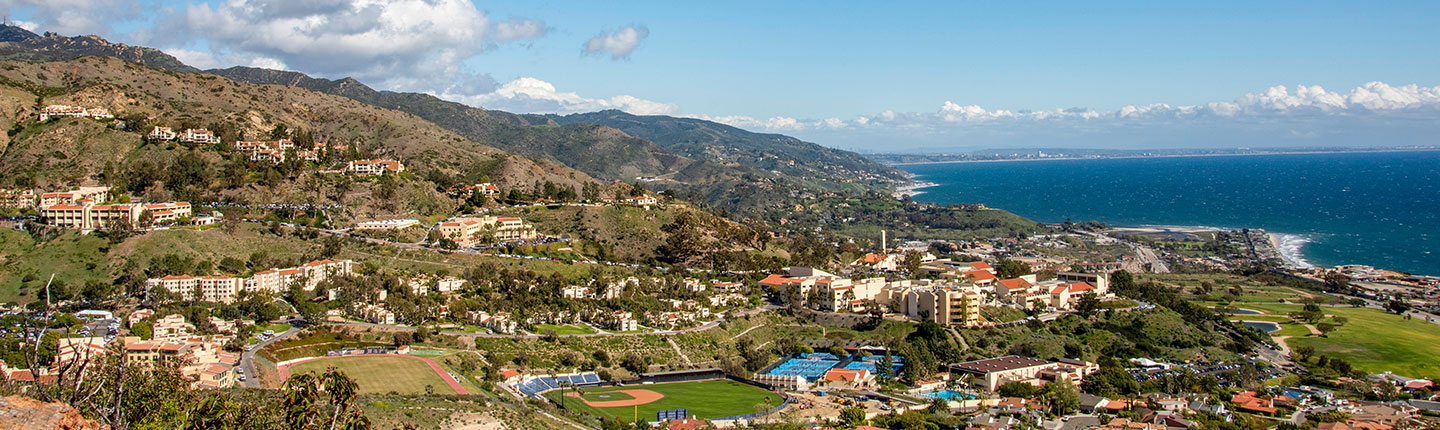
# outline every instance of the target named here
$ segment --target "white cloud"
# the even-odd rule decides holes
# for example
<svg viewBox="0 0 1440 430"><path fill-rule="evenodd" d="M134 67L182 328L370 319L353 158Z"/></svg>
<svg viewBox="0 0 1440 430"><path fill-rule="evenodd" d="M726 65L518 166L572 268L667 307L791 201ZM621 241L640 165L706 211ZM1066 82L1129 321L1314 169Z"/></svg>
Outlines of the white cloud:
<svg viewBox="0 0 1440 430"><path fill-rule="evenodd" d="M716 122L748 130L768 132L782 132L821 128L845 128L844 121L837 118L832 118L816 121L804 121L789 117L779 116L762 119L741 115L719 116L711 116L700 114L687 114L680 116Z"/></svg>
<svg viewBox="0 0 1440 430"><path fill-rule="evenodd" d="M111 31L111 23L139 18L141 9L138 0L0 0L0 8L11 14L24 11L30 15L28 20L15 23L23 28L37 32L54 32L65 35L108 35Z"/></svg>
<svg viewBox="0 0 1440 430"><path fill-rule="evenodd" d="M561 92L551 83L531 77L522 77L501 85L493 91L481 94L439 94L443 98L457 100L471 105L494 109L527 113L566 113L589 112L610 109L616 109L639 115L675 114L680 109L677 105L642 99L628 95L622 95L609 98L588 98L573 92Z"/></svg>
<svg viewBox="0 0 1440 430"><path fill-rule="evenodd" d="M234 53L223 55L218 55L209 51L182 49L175 48L164 51L187 65L202 69L221 68L229 67L238 65L279 70L286 70L287 66L282 61L272 58Z"/></svg>
<svg viewBox="0 0 1440 430"><path fill-rule="evenodd" d="M649 34L649 30L644 26L624 26L614 32L603 32L588 40L583 46L583 52L588 55L596 55L609 54L612 59L621 59L628 58L637 49L639 45Z"/></svg>
<svg viewBox="0 0 1440 430"><path fill-rule="evenodd" d="M1174 105L1162 103L1128 105L1110 112L1079 108L1032 111L996 109L945 101L933 112L898 112L887 110L845 121L809 121L801 119L783 124L800 137L850 147L873 147L883 141L884 151L906 146L935 148L1026 146L1030 147L1083 146L1090 147L1225 146L1330 145L1344 146L1434 144L1433 135L1440 131L1440 88L1370 82L1345 92L1330 91L1318 86L1277 86L1224 101L1193 105ZM733 120L723 122L774 131L779 130L769 121Z"/></svg>
<svg viewBox="0 0 1440 430"><path fill-rule="evenodd" d="M271 0L225 0L217 4L188 4L163 20L174 27L138 32L133 35L140 42L170 49L183 48L190 57L220 67L232 65L279 65L327 78L353 77L379 88L406 91L448 91L479 86L479 92L493 90L493 80L486 76L466 72L463 63L497 44L539 38L548 32L542 21L518 18L496 22L468 0L327 0L305 1ZM210 55L206 58L193 48L196 40L203 40Z"/></svg>
<svg viewBox="0 0 1440 430"><path fill-rule="evenodd" d="M502 22L497 23L495 33L495 41L502 42L516 40L537 39L547 34L549 30L544 23L539 21L526 19L519 19L514 21Z"/></svg>
<svg viewBox="0 0 1440 430"><path fill-rule="evenodd" d="M1370 82L1345 93L1327 91L1319 86L1296 86L1293 91L1285 86L1275 86L1258 93L1245 94L1230 102L1213 102L1201 105L1177 106L1162 103L1124 106L1112 112L1102 112L1081 108L1034 111L989 110L977 105L963 105L946 100L935 113L899 113L889 110L848 121L847 125L915 125L974 124L1000 120L1021 121L1067 121L1192 119L1248 117L1282 117L1287 115L1380 113L1410 109L1440 109L1440 87L1421 87L1417 85L1393 86L1380 82Z"/></svg>

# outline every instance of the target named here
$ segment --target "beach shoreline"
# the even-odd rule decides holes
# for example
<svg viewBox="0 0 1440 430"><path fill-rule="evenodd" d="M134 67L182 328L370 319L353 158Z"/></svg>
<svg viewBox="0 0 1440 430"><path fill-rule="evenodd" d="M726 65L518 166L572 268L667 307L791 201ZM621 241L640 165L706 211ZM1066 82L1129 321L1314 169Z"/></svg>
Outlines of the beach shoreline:
<svg viewBox="0 0 1440 430"><path fill-rule="evenodd" d="M1313 241L1309 236L1283 233L1265 232L1271 249L1275 250L1287 267L1293 269L1305 269L1315 267L1303 254L1303 247ZM1139 226L1112 226L1107 232L1123 234L1159 234L1164 233L1199 234L1221 231L1242 231L1238 228L1199 226L1143 225Z"/></svg>
<svg viewBox="0 0 1440 430"><path fill-rule="evenodd" d="M1316 267L1315 265L1309 262L1303 253L1303 247L1312 241L1309 237L1301 235L1278 233L1267 233L1272 246L1280 255L1287 264L1293 268L1303 269Z"/></svg>
<svg viewBox="0 0 1440 430"><path fill-rule="evenodd" d="M924 193L924 191L919 191L920 189L938 186L939 184L933 182L921 181L913 181L897 187L892 196L897 199L901 199L907 196L913 198L913 197Z"/></svg>

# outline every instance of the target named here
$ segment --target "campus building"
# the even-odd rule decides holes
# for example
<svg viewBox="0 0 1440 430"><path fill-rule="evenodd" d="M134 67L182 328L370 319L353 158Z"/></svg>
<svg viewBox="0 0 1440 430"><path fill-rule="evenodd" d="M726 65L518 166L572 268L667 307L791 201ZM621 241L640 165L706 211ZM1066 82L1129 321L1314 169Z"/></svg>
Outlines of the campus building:
<svg viewBox="0 0 1440 430"><path fill-rule="evenodd" d="M221 143L221 138L211 131L203 128L201 129L185 129L177 138L178 142L196 144L206 144L217 145Z"/></svg>
<svg viewBox="0 0 1440 430"><path fill-rule="evenodd" d="M972 385L993 391L1005 384L1016 382L1026 383L1039 386L1052 381L1067 380L1078 385L1085 377L1099 370L1098 365L1078 360L1062 359L1054 362L1014 355L971 361L948 365L949 371L954 376L965 375L969 377Z"/></svg>
<svg viewBox="0 0 1440 430"><path fill-rule="evenodd" d="M505 242L535 239L539 235L533 225L525 223L520 217L509 217L484 216L458 218L440 223L437 228L443 237L451 240L461 245L472 245L485 240L487 235L497 242Z"/></svg>
<svg viewBox="0 0 1440 430"><path fill-rule="evenodd" d="M114 118L113 114L109 113L107 109L98 107L94 108L86 108L78 106L58 105L49 105L40 109L39 116L39 121L43 122L55 118L81 118L104 119Z"/></svg>
<svg viewBox="0 0 1440 430"><path fill-rule="evenodd" d="M37 196L32 189L10 189L0 188L0 208L17 209L31 209L36 207Z"/></svg>
<svg viewBox="0 0 1440 430"><path fill-rule="evenodd" d="M77 204L83 201L103 202L109 200L109 187L79 187L76 189L68 191L43 193L40 197L39 207L44 207L59 204Z"/></svg>
<svg viewBox="0 0 1440 430"><path fill-rule="evenodd" d="M387 173L399 173L404 171L404 166L398 161L392 160L378 159L376 160L359 160L351 161L347 167L347 171L357 175L383 175Z"/></svg>
<svg viewBox="0 0 1440 430"><path fill-rule="evenodd" d="M195 300L222 303L232 303L236 301L240 292L268 292L274 294L281 293L297 282L303 282L302 287L306 290L313 290L315 286L332 276L348 276L353 274L353 260L316 260L301 266L281 269L273 269L257 272L248 277L175 275L158 278L151 278L146 281L146 290L159 287L181 296L184 300L191 301Z"/></svg>
<svg viewBox="0 0 1440 430"><path fill-rule="evenodd" d="M99 230L106 229L119 223L126 223L131 226L141 227L142 215L148 212L151 216L151 224L170 224L182 218L187 218L192 214L189 202L142 203L99 205L87 199L77 204L63 203L46 206L41 209L41 217L46 223L61 227L85 230Z"/></svg>
<svg viewBox="0 0 1440 430"><path fill-rule="evenodd" d="M938 285L933 287L912 289L907 293L905 301L905 313L912 319L923 321L933 321L939 324L969 327L979 326L981 323L980 310L983 299L978 286L970 285Z"/></svg>
<svg viewBox="0 0 1440 430"><path fill-rule="evenodd" d="M399 230L414 226L419 225L418 219L410 219L399 219L381 220L361 222L356 224L355 230Z"/></svg>
<svg viewBox="0 0 1440 430"><path fill-rule="evenodd" d="M175 140L178 135L169 127L165 127L155 126L147 136L147 139L154 141L168 141Z"/></svg>

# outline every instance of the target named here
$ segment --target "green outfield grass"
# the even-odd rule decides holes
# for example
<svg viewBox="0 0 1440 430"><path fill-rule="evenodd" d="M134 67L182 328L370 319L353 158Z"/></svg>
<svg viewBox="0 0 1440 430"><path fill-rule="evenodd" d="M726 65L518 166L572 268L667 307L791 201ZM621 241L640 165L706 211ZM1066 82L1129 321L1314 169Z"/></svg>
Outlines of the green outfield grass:
<svg viewBox="0 0 1440 430"><path fill-rule="evenodd" d="M427 385L432 386L435 394L456 394L444 380L423 361L402 357L366 356L354 356L303 362L289 367L292 375L308 372L322 373L331 367L342 370L359 385L359 393L385 393L394 392L402 394L425 394Z"/></svg>
<svg viewBox="0 0 1440 430"><path fill-rule="evenodd" d="M599 397L610 391L633 389L643 389L657 392L666 396L658 401L638 406L638 415L641 420L653 421L660 410L687 408L690 415L703 419L711 419L753 413L757 411L756 404L764 404L767 398L771 407L778 406L784 401L779 395L763 389L727 380L710 380L705 381L593 388L584 389L584 398L593 401L604 401L625 400L625 395L611 393L609 398ZM572 397L567 397L564 404L568 408L599 416L617 417L627 421L634 420L637 408L633 406L601 408L590 407ZM547 392L545 396L558 403L562 392L558 391Z"/></svg>
<svg viewBox="0 0 1440 430"><path fill-rule="evenodd" d="M1347 323L1325 337L1309 337L1307 328L1285 323L1280 335L1294 335L1287 342L1291 347L1308 346L1315 348L1316 354L1341 358L1370 374L1388 371L1409 377L1432 378L1440 377L1440 362L1434 359L1440 356L1440 325L1414 319L1409 320L1377 309L1330 306L1325 306L1321 309L1328 315L1342 316L1348 319ZM1285 315L1289 312L1301 310L1299 305L1249 304L1245 307L1266 312L1271 315Z"/></svg>
<svg viewBox="0 0 1440 430"><path fill-rule="evenodd" d="M589 334L596 333L596 331L586 326L578 324L559 325L547 324L536 324L533 332L537 334L548 334L550 330L554 330L556 335L585 334Z"/></svg>

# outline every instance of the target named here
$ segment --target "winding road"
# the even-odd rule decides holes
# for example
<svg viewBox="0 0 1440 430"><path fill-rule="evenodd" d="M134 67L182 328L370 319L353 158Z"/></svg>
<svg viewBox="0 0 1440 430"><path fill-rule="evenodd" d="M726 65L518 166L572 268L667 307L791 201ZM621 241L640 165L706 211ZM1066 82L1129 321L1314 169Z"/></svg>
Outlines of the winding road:
<svg viewBox="0 0 1440 430"><path fill-rule="evenodd" d="M240 365L246 377L243 385L247 388L264 388L260 383L259 377L254 364L254 356L259 351L278 341L293 335L299 332L299 328L293 327L268 339L244 351L241 356Z"/></svg>

